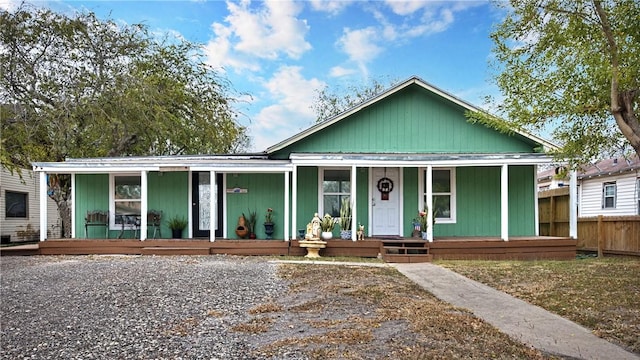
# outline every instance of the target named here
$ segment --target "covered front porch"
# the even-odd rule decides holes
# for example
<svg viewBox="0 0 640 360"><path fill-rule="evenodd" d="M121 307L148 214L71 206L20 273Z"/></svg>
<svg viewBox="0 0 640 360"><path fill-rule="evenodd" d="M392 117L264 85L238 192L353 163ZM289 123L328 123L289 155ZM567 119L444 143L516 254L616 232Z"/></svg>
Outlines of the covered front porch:
<svg viewBox="0 0 640 360"><path fill-rule="evenodd" d="M388 262L425 262L433 260L476 260L541 260L545 259L568 260L575 258L577 240L566 237L515 237L506 242L499 238L475 237L445 238L435 238L432 243L413 238L367 238L362 241L329 240L325 249L321 250L320 255L327 257L355 257L380 258ZM35 244L1 248L0 256L21 255L183 255L228 255L251 256L305 256L306 250L300 247L298 240L287 241L269 240L219 240L212 242L206 240L180 239L163 239L142 241L131 239L51 239Z"/></svg>

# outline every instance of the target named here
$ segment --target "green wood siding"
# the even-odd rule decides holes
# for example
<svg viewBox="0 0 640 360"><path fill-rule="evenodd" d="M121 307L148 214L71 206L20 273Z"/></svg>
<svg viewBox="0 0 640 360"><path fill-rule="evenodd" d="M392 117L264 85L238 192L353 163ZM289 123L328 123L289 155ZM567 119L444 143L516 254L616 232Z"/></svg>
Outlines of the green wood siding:
<svg viewBox="0 0 640 360"><path fill-rule="evenodd" d="M509 236L530 236L535 235L535 192L536 190L534 182L536 178L534 174L535 168L532 166L509 166L508 188L509 208Z"/></svg>
<svg viewBox="0 0 640 360"><path fill-rule="evenodd" d="M164 173L152 172L148 174L148 210L159 210L163 212L163 216L161 228L161 238L172 238L171 231L167 225L170 219L176 216L188 219L189 203L188 172L168 172ZM154 236L152 231L147 234L150 237ZM186 228L183 235L185 237L188 232Z"/></svg>
<svg viewBox="0 0 640 360"><path fill-rule="evenodd" d="M356 180L357 184L356 191L356 202L357 200L356 209L356 224L360 224L365 226L365 232L368 228L369 208L369 194L368 190L369 184L369 175L368 168L356 168Z"/></svg>
<svg viewBox="0 0 640 360"><path fill-rule="evenodd" d="M434 230L434 236L500 236L500 219L501 215L500 194L500 167L458 167L456 171L456 192L457 220L455 224L436 223ZM527 236L535 235L535 208L533 166L509 166L508 182L509 202L509 236Z"/></svg>
<svg viewBox="0 0 640 360"><path fill-rule="evenodd" d="M258 239L265 239L266 235L264 231L264 219L268 208L273 208L273 218L275 225L273 239L284 239L284 174L227 174L227 188L245 188L249 191L246 193L231 193L227 194L227 205L228 213L227 218L228 238L234 239L238 238L235 232L238 223L238 219L243 213L248 216L249 211L256 211L257 215L257 222L255 230Z"/></svg>
<svg viewBox="0 0 640 360"><path fill-rule="evenodd" d="M513 152L532 153L537 144L519 135L510 136L478 124L469 123L464 115L465 109L438 96L416 85L405 89L382 100L356 113L277 152L274 157L287 158L289 153L388 153L392 152L405 153L509 153Z"/></svg>
<svg viewBox="0 0 640 360"><path fill-rule="evenodd" d="M402 236L411 237L413 231L412 220L418 216L419 206L419 200L420 194L418 178L418 168L403 168L403 212L405 220L401 225Z"/></svg>
<svg viewBox="0 0 640 360"><path fill-rule="evenodd" d="M109 212L109 175L105 174L77 174L75 182L75 189L74 198L76 210L75 217L75 230L77 238L84 238L84 221L87 211L101 210ZM88 238L104 238L106 230L102 227L94 226L88 228ZM116 237L119 232L110 231L110 238Z"/></svg>
<svg viewBox="0 0 640 360"><path fill-rule="evenodd" d="M297 181L298 188L297 197L296 229L306 229L306 225L310 222L313 216L318 210L319 206L318 205L318 169L315 167L299 167L297 171L298 178Z"/></svg>

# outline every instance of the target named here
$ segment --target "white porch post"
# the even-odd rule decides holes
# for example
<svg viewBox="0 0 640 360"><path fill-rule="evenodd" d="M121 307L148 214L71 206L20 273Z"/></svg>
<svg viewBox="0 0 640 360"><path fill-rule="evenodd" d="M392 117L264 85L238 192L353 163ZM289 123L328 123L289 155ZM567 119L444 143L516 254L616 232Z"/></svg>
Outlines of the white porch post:
<svg viewBox="0 0 640 360"><path fill-rule="evenodd" d="M217 193L216 195L217 188L216 181L217 181L216 177L216 173L213 169L210 172L210 178L209 182L210 189L209 194L210 192L210 212L209 216L210 216L209 222L210 242L215 242L215 237L216 218L216 214L217 206L216 208ZM190 218L189 223L191 224L192 220Z"/></svg>
<svg viewBox="0 0 640 360"><path fill-rule="evenodd" d="M427 240L432 243L434 239L433 234L433 225L434 227L433 218L433 169L432 165L427 165L426 172L426 188L427 216ZM419 209L420 212L423 209Z"/></svg>
<svg viewBox="0 0 640 360"><path fill-rule="evenodd" d="M72 172L71 177L71 205L70 203L71 209L71 238L76 238L76 203L75 201L76 197L75 193L76 185L76 174ZM64 234L61 233L62 238Z"/></svg>
<svg viewBox="0 0 640 360"><path fill-rule="evenodd" d="M570 178L569 201L570 205L569 214L569 236L573 239L577 239L578 228L577 199L577 172L573 169L570 173Z"/></svg>
<svg viewBox="0 0 640 360"><path fill-rule="evenodd" d="M42 171L39 177L39 197L40 205L39 203L40 211L39 225L40 229L40 241L45 241L47 234L47 187L47 176L46 172Z"/></svg>
<svg viewBox="0 0 640 360"><path fill-rule="evenodd" d="M297 235L297 167L298 166L294 165L292 171L292 214L291 219L292 217L292 221L291 230L292 228L291 240L295 240Z"/></svg>
<svg viewBox="0 0 640 360"><path fill-rule="evenodd" d="M290 226L289 221L290 205L289 201L290 195L290 188L289 190L290 182L290 172L286 171L283 173L284 177L284 234L284 241L289 241L289 234ZM295 230L294 233L295 235Z"/></svg>
<svg viewBox="0 0 640 360"><path fill-rule="evenodd" d="M509 232L508 223L509 220L508 215L508 165L504 163L501 167L501 183L500 185L501 191L501 239L504 241L508 241L508 230Z"/></svg>
<svg viewBox="0 0 640 360"><path fill-rule="evenodd" d="M352 241L357 241L357 231L356 226L357 228L356 193L357 193L356 188L356 180L357 176L356 175L357 167L354 165L352 165L351 170L351 192L350 194L351 212L352 217L351 222L351 235Z"/></svg>
<svg viewBox="0 0 640 360"><path fill-rule="evenodd" d="M141 202L140 225L140 240L143 241L147 239L147 223L148 201L148 171L141 171Z"/></svg>
<svg viewBox="0 0 640 360"><path fill-rule="evenodd" d="M533 178L534 187L533 192L534 190L534 220L535 232L535 236L539 236L539 204L538 189L537 176L538 166L534 164L533 169L533 174L534 180Z"/></svg>

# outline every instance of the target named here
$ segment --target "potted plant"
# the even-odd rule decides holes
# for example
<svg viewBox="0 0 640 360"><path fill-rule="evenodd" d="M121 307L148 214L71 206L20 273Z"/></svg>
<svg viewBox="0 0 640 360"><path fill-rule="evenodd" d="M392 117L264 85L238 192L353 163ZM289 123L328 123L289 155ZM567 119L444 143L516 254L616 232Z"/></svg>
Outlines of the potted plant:
<svg viewBox="0 0 640 360"><path fill-rule="evenodd" d="M264 224L266 237L268 239L272 239L272 236L274 232L273 214L273 210L272 208L268 208L265 216L265 220Z"/></svg>
<svg viewBox="0 0 640 360"><path fill-rule="evenodd" d="M352 236L351 231L352 212L351 207L351 201L347 198L343 198L341 203L340 214L340 227L341 231L340 232L342 239L351 239Z"/></svg>
<svg viewBox="0 0 640 360"><path fill-rule="evenodd" d="M174 216L174 217L169 220L168 225L169 227L172 231L172 238L182 238L182 233L188 224L187 220L183 217Z"/></svg>
<svg viewBox="0 0 640 360"><path fill-rule="evenodd" d="M330 214L326 213L322 219L320 224L322 232L321 236L323 240L327 240L332 238L333 234L332 232L334 228L335 224L335 222L333 218Z"/></svg>
<svg viewBox="0 0 640 360"><path fill-rule="evenodd" d="M257 220L257 216L256 211L253 211L249 210L248 213L249 215L247 219L246 217L246 223L248 230L250 239L254 239L256 238L255 227Z"/></svg>

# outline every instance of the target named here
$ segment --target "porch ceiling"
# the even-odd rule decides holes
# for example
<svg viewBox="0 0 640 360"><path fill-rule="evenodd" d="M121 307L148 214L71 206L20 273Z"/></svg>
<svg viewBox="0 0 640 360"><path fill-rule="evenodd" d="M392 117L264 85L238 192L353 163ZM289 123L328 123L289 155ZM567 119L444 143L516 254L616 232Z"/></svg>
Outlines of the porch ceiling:
<svg viewBox="0 0 640 360"><path fill-rule="evenodd" d="M391 166L398 167L447 166L500 166L505 164L510 165L539 165L551 163L553 158L547 154L539 153L481 154L409 154L403 153L389 154L307 154L296 153L289 156L293 165L307 166L318 165L324 166L353 165L365 167L387 167Z"/></svg>

